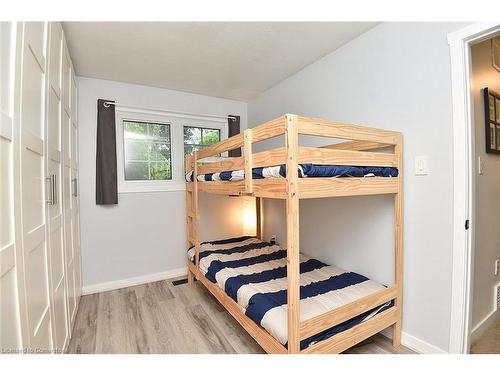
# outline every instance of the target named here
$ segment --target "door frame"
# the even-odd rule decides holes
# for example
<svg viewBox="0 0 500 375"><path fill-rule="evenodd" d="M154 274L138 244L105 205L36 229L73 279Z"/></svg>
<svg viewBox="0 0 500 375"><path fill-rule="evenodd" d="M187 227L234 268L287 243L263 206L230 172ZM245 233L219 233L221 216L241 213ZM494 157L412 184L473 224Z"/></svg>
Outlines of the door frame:
<svg viewBox="0 0 500 375"><path fill-rule="evenodd" d="M448 35L448 41L450 49L452 87L454 170L454 196L453 201L454 211L452 285L449 353L468 353L470 348L471 322L471 315L470 311L472 298L473 258L474 250L473 246L475 217L474 212L475 182L474 178L475 168L475 156L473 130L473 107L470 80L471 76L470 53L470 46L489 38L500 31L500 23L475 23ZM469 220L469 231L465 227L466 220Z"/></svg>

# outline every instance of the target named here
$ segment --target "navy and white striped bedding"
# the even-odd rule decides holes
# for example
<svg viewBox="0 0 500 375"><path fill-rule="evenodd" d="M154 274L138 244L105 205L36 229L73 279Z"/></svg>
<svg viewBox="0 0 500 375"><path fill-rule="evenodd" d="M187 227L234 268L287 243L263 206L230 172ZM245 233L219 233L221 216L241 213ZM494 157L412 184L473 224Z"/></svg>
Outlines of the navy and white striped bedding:
<svg viewBox="0 0 500 375"><path fill-rule="evenodd" d="M306 164L299 164L298 169L299 177L391 177L398 177L398 169L393 167L370 167L356 166L334 165ZM225 171L218 173L201 174L197 176L198 181L239 181L244 179L244 170L237 170L235 171ZM252 179L276 178L286 177L286 165L279 165L277 166L253 168L252 173ZM186 181L193 181L193 171L186 174Z"/></svg>
<svg viewBox="0 0 500 375"><path fill-rule="evenodd" d="M273 336L285 346L287 342L287 303L286 250L253 237L246 236L235 238L202 243L200 250L200 270L211 282L215 283L240 305L245 314L268 331ZM301 320L308 319L363 297L384 288L384 286L359 274L342 270L301 254L300 259L301 284L300 289L301 300L300 307ZM387 303L350 320L302 341L300 345L302 349L318 341L325 339L354 326L392 305ZM195 250L192 246L188 251L189 260L194 261Z"/></svg>

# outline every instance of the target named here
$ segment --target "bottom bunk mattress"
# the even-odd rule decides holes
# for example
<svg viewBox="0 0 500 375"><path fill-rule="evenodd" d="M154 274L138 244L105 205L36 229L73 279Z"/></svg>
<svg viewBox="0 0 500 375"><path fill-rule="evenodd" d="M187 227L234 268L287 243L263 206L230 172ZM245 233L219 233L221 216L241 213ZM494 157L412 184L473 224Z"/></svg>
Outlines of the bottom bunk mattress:
<svg viewBox="0 0 500 375"><path fill-rule="evenodd" d="M275 245L250 236L241 237L201 243L199 259L200 270L208 280L218 285L231 298L239 304L245 314L265 329L283 345L287 345L287 298L286 251ZM300 259L300 319L305 320L319 315L383 289L386 287L357 273L346 271L301 254ZM302 349L348 329L368 319L378 313L390 307L393 303L389 302L300 342ZM189 260L194 261L195 250L192 246L188 251Z"/></svg>

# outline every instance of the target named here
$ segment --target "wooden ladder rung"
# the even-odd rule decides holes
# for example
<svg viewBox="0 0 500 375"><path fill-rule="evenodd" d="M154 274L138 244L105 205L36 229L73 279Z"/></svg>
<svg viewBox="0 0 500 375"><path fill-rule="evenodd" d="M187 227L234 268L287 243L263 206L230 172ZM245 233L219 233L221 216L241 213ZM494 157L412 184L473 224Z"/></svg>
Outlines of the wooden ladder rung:
<svg viewBox="0 0 500 375"><path fill-rule="evenodd" d="M192 244L192 245L196 245L196 241L195 240L193 237L188 236L188 242Z"/></svg>

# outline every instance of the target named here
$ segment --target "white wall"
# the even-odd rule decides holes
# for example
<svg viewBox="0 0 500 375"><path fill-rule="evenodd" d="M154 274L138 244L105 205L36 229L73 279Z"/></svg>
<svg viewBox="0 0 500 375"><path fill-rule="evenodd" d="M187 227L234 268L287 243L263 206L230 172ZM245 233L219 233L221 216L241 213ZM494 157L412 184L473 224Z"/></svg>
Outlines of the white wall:
<svg viewBox="0 0 500 375"><path fill-rule="evenodd" d="M96 206L95 201L95 167L97 99L109 99L126 106L221 115L235 114L241 116L241 128L246 128L247 120L246 103L162 89L102 80L79 78L79 135L80 167L81 241L83 286L88 287L92 285L167 271L184 267L186 263L185 206L185 191L146 193L128 193L119 195L119 204L115 206ZM241 199L221 196L213 196L202 200L201 213L202 218L201 235L202 239L241 234ZM217 207L217 216L203 215L208 209Z"/></svg>
<svg viewBox="0 0 500 375"><path fill-rule="evenodd" d="M484 162L484 175L475 175L476 189L476 213L474 260L474 270L472 316L472 327L479 329L479 324L494 312L494 286L500 282L500 276L494 276L494 265L495 259L500 258L500 201L497 197L500 193L500 155L485 153L485 124L483 88L487 87L500 94L500 73L492 67L491 41L487 40L472 47L472 80L471 85L474 109L475 145L476 160L480 155Z"/></svg>
<svg viewBox="0 0 500 375"><path fill-rule="evenodd" d="M286 113L294 113L362 124L401 131L404 137L404 283L403 332L442 350L448 350L452 263L452 182L453 178L452 149L452 113L449 48L447 42L447 34L464 26L460 24L438 23L383 23L265 92L248 106L249 127ZM391 282L393 272L393 206L390 197L375 197L310 200L301 203L301 246L303 251L319 258L362 273L381 282ZM265 236L277 233L281 242L285 241L284 214L283 205L276 201L265 200ZM413 164L415 155L428 155L431 169L428 176L414 176Z"/></svg>

